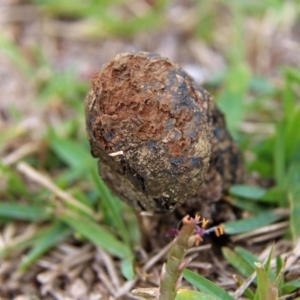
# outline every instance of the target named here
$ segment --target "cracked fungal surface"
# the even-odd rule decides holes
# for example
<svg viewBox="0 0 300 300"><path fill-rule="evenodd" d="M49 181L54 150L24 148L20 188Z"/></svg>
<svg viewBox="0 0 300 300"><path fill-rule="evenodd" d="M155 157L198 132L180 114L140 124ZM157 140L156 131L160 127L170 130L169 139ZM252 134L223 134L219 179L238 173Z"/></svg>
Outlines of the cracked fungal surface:
<svg viewBox="0 0 300 300"><path fill-rule="evenodd" d="M189 76L176 64L167 59L155 54L144 52L119 54L94 75L92 85L85 101L86 121L88 134L93 155L99 158L99 173L111 190L135 209L163 213L171 211L177 206L197 194L202 183L206 180L206 187L211 181L215 186L215 178L220 179L217 188L223 190L241 174L237 172L240 162L239 154L226 129L222 114L216 109L210 95L203 89L197 86ZM115 156L109 155L118 152Z"/></svg>

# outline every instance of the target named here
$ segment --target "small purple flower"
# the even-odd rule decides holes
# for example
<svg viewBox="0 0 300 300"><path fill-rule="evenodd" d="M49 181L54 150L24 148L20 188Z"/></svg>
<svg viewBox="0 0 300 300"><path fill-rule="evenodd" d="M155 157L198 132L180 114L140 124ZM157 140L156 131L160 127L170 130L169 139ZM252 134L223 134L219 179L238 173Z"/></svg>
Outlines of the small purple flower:
<svg viewBox="0 0 300 300"><path fill-rule="evenodd" d="M216 226L208 229L205 229L205 228L208 223L210 221L204 218L200 221L199 222L200 218L199 216L196 216L196 218L190 218L190 220L197 223L197 225L195 225L194 234L199 236L201 238L205 235L207 235L213 232L218 236L222 235L224 233L224 229L223 225ZM178 236L180 232L180 230L176 228L173 228L168 231L166 235L169 236Z"/></svg>

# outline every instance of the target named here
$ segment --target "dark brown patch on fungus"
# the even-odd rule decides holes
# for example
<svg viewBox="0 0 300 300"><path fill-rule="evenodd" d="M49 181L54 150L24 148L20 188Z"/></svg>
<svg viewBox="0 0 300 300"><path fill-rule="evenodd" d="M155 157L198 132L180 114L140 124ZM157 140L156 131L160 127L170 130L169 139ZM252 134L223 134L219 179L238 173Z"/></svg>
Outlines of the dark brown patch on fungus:
<svg viewBox="0 0 300 300"><path fill-rule="evenodd" d="M91 88L86 98L85 103L87 129L93 155L99 158L99 172L104 180L114 193L124 200L136 210L144 210L162 213L170 212L177 206L195 195L209 172L209 178L220 177L221 190L226 186L226 182L233 182L237 175L232 167L227 168L231 160L235 160L240 163L239 155L226 130L222 114L215 107L209 94L195 84L191 78L177 65L167 59L151 53L139 52L134 54L130 53L120 54L107 64L94 76ZM108 155L115 152L123 153L115 156ZM210 165L211 159L215 160L216 166ZM222 146L217 144L222 140Z"/></svg>

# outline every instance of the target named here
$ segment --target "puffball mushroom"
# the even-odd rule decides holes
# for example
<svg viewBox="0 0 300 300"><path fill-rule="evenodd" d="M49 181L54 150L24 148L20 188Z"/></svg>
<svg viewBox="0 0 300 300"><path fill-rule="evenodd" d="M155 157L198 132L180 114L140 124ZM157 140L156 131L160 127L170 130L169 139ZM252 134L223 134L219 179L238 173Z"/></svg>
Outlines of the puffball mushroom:
<svg viewBox="0 0 300 300"><path fill-rule="evenodd" d="M152 53L139 52L119 54L94 75L91 87L85 100L86 126L93 156L98 158L99 172L104 181L113 192L137 211L147 211L161 213L170 212L188 199L195 196L205 179L213 183L213 188L226 189L239 176L240 154L226 129L223 116L215 106L210 95L193 81L182 68L168 59Z"/></svg>

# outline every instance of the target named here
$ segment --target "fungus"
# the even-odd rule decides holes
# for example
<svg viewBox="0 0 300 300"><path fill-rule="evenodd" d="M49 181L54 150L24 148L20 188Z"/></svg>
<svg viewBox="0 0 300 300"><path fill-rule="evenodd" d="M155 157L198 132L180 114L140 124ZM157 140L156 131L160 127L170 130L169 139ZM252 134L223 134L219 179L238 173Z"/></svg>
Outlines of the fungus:
<svg viewBox="0 0 300 300"><path fill-rule="evenodd" d="M92 84L85 101L86 122L87 130L93 156L99 158L99 172L103 179L112 191L136 210L163 213L173 211L176 207L195 195L206 178L218 186L213 188L225 189L238 176L237 167L240 163L239 153L227 132L223 116L216 108L210 95L193 81L182 68L168 59L152 53L140 52L119 54L93 76Z"/></svg>

